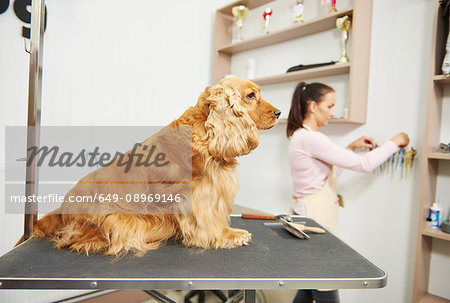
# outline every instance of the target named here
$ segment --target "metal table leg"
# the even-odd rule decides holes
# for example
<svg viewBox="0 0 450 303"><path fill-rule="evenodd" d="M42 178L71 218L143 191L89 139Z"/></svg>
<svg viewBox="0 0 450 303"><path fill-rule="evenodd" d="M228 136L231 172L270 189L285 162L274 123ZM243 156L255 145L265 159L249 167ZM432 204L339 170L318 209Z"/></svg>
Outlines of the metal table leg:
<svg viewBox="0 0 450 303"><path fill-rule="evenodd" d="M247 303L255 303L256 301L256 291L254 290L239 290L241 291L234 292L231 294L230 292L230 295L228 299L225 303L234 303L241 302L243 298L244 300L244 302Z"/></svg>
<svg viewBox="0 0 450 303"><path fill-rule="evenodd" d="M164 295L158 291L154 290L142 290L146 293L156 300L156 301L164 303L176 303L176 301L174 301L168 297Z"/></svg>
<svg viewBox="0 0 450 303"><path fill-rule="evenodd" d="M247 303L255 303L256 301L256 291L254 290L244 290L244 302Z"/></svg>

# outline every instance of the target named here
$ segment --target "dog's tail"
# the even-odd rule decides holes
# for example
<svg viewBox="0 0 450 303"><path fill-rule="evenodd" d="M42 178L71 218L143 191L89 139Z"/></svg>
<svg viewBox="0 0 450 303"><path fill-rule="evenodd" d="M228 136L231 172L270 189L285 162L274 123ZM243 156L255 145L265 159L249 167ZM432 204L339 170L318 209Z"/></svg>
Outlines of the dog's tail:
<svg viewBox="0 0 450 303"><path fill-rule="evenodd" d="M35 223L33 227L33 232L32 237L51 237L55 235L63 226L61 214L49 213ZM24 234L15 245L16 246L24 242L24 236Z"/></svg>

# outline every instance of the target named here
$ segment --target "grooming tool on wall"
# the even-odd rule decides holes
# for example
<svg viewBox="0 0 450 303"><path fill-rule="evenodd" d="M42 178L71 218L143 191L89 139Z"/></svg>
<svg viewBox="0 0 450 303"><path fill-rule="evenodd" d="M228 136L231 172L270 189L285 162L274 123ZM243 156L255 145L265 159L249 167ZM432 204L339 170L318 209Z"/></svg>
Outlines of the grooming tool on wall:
<svg viewBox="0 0 450 303"><path fill-rule="evenodd" d="M401 177L403 178L404 165L406 162L406 156L405 158L406 153L405 149L401 149Z"/></svg>
<svg viewBox="0 0 450 303"><path fill-rule="evenodd" d="M389 171L392 178L394 177L394 173L399 170L400 176L401 178L409 176L414 166L414 164L417 154L417 150L413 147L408 147L404 148L400 148L397 152L393 154L374 171L374 173L382 177L385 172L386 175ZM377 143L374 148L378 147Z"/></svg>

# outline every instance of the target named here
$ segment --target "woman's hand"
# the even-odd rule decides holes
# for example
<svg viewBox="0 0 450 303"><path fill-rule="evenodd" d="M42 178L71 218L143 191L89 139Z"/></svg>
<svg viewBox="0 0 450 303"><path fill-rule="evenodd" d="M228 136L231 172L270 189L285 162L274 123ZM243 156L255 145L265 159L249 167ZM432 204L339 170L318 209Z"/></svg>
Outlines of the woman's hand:
<svg viewBox="0 0 450 303"><path fill-rule="evenodd" d="M407 134L402 132L390 139L390 140L394 142L399 148L403 148L407 146L409 143L409 138Z"/></svg>
<svg viewBox="0 0 450 303"><path fill-rule="evenodd" d="M351 149L353 151L357 149L364 148L373 148L375 145L374 141L371 137L365 136L363 136L361 137L350 144L349 144L347 148Z"/></svg>

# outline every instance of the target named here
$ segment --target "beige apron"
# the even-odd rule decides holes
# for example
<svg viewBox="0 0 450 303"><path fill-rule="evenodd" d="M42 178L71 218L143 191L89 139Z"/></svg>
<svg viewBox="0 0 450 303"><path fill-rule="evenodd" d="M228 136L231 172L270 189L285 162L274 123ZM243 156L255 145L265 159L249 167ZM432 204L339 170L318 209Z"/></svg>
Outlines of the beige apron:
<svg viewBox="0 0 450 303"><path fill-rule="evenodd" d="M337 193L337 180L334 166L332 166L330 172L324 185L320 191L314 194L302 197L300 198L304 201L307 214L307 217L311 218L326 228L332 233L336 233L338 213L339 206L343 206L342 198ZM293 196L291 211L299 197ZM330 291L334 289L316 289L319 291Z"/></svg>
<svg viewBox="0 0 450 303"><path fill-rule="evenodd" d="M313 219L333 233L336 233L339 203L339 200L336 188L337 182L334 166L332 166L330 172L324 185L320 191L311 195L301 197L305 204L307 216ZM293 196L292 200L293 204L291 210L299 197Z"/></svg>

